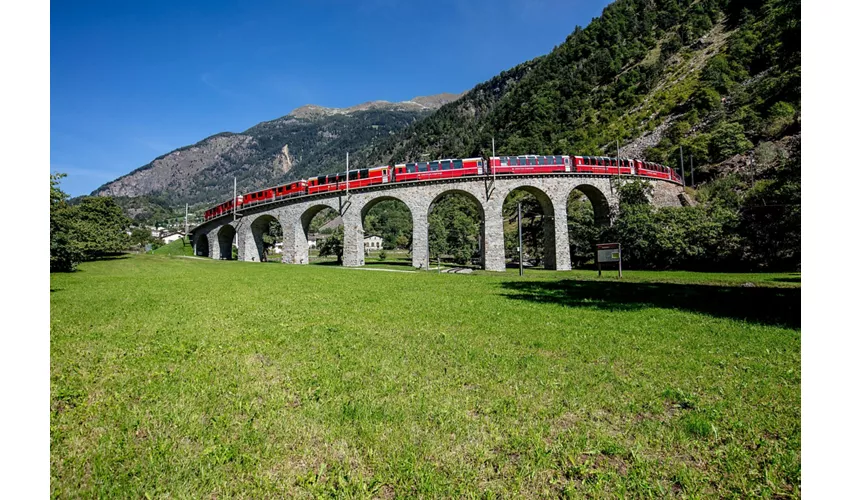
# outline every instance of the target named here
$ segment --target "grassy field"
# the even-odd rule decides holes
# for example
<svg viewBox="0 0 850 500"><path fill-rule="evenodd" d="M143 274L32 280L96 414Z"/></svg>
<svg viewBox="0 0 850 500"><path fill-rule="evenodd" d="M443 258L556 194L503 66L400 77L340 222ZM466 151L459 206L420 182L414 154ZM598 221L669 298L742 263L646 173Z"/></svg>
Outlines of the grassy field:
<svg viewBox="0 0 850 500"><path fill-rule="evenodd" d="M458 497L595 496L800 497L800 275L726 275L628 272L623 281L586 272L464 275L377 272L325 266L286 266L144 255L83 264L75 274L51 274L51 488L53 497Z"/></svg>
<svg viewBox="0 0 850 500"><path fill-rule="evenodd" d="M184 244L184 240L176 240L152 251L153 255L170 256L190 256L194 255L193 249L187 240Z"/></svg>

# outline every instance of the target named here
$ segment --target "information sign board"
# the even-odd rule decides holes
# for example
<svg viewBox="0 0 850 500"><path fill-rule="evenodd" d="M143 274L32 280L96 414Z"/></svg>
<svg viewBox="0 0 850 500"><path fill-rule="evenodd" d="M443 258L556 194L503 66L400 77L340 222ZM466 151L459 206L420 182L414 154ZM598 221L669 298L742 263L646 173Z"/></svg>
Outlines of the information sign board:
<svg viewBox="0 0 850 500"><path fill-rule="evenodd" d="M621 249L619 243L605 243L601 244L597 244L596 258L599 275L601 277L602 263L618 263L618 277L622 277L622 272Z"/></svg>

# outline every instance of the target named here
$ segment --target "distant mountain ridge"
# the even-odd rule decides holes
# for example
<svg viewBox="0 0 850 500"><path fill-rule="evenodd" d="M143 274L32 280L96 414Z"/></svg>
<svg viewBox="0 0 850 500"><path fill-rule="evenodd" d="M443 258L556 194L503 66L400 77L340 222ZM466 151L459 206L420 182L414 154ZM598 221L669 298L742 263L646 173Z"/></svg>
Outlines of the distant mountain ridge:
<svg viewBox="0 0 850 500"><path fill-rule="evenodd" d="M463 96L465 94L442 93L430 96L419 96L406 101L394 102L382 100L370 101L346 108L332 108L309 104L294 109L288 116L296 118L308 119L340 114L348 114L360 111L371 110L421 111L434 110Z"/></svg>
<svg viewBox="0 0 850 500"><path fill-rule="evenodd" d="M175 206L213 203L232 194L232 184L234 176L241 191L253 190L320 173L333 172L344 168L345 152L368 151L382 139L389 137L442 106L459 98L462 94L443 93L431 96L420 96L403 102L372 101L345 108L329 108L313 105L303 106L280 118L260 123L241 133L223 132L160 156L149 163L96 189L92 194L129 198L151 196Z"/></svg>

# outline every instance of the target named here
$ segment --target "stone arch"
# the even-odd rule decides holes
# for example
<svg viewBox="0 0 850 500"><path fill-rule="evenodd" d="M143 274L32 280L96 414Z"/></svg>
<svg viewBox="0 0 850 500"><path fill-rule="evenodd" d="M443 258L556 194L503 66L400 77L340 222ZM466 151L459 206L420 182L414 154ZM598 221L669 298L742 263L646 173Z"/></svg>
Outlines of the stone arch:
<svg viewBox="0 0 850 500"><path fill-rule="evenodd" d="M267 232L272 221L280 222L275 217L269 214L264 214L255 218L250 225L250 233L254 246L253 252L248 250L248 245L245 245L245 260L257 261L260 262L265 261L265 256L263 251L264 245L263 238L263 234Z"/></svg>
<svg viewBox="0 0 850 500"><path fill-rule="evenodd" d="M204 232L195 236L195 255L201 257L210 257L209 241L207 236Z"/></svg>
<svg viewBox="0 0 850 500"><path fill-rule="evenodd" d="M341 215L338 209L329 204L321 203L317 203L308 207L302 211L299 217L300 223L300 228L295 236L297 240L295 246L299 250L297 251L296 262L305 264L309 264L309 227L314 218L321 212L327 209L331 210L338 215ZM343 227L345 227L344 220L342 221Z"/></svg>
<svg viewBox="0 0 850 500"><path fill-rule="evenodd" d="M430 226L430 217L437 204L450 195L458 195L473 201L478 213L479 233L477 251L479 262L482 268L485 268L486 258L486 230L485 232L486 213L485 208L480 199L474 194L463 188L454 187L441 191L433 197L428 205L426 215L428 219L426 235L426 245L430 240L431 231ZM431 255L430 248L426 254ZM504 256L502 252L502 260L504 260Z"/></svg>
<svg viewBox="0 0 850 500"><path fill-rule="evenodd" d="M503 212L505 202L510 194L516 191L522 191L531 194L540 206L542 212L543 246L543 264L546 269L556 269L556 249L555 210L553 201L548 194L538 187L526 185L520 185L510 190L501 201Z"/></svg>
<svg viewBox="0 0 850 500"><path fill-rule="evenodd" d="M232 260L232 249L236 235L236 231L233 226L226 224L219 228L218 233L216 238L219 251L219 259L226 260Z"/></svg>
<svg viewBox="0 0 850 500"><path fill-rule="evenodd" d="M593 209L595 223L600 226L606 226L611 224L611 217L612 215L609 201L603 192L598 188L589 184L581 184L574 187L570 192L577 190L586 196L590 202Z"/></svg>
<svg viewBox="0 0 850 500"><path fill-rule="evenodd" d="M380 195L371 199L364 204L360 211L360 220L361 226L364 230L364 238L366 235L365 231L366 225L366 215L377 205L384 202L392 201L401 203L406 209L411 225L411 232L407 247L412 249L414 237L412 228L414 223L413 212L409 203L402 199L396 196L386 195Z"/></svg>

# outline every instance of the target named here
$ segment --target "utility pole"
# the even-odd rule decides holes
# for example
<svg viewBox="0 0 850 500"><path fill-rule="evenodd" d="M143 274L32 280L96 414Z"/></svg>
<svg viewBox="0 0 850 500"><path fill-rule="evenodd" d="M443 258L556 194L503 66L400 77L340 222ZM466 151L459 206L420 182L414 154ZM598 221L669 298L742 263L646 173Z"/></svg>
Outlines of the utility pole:
<svg viewBox="0 0 850 500"><path fill-rule="evenodd" d="M620 178L620 154L619 141L619 137L617 140L617 159L616 163L617 165L617 169L618 181Z"/></svg>
<svg viewBox="0 0 850 500"><path fill-rule="evenodd" d="M495 158L495 141L494 137L491 137L492 145L492 154L491 158ZM490 167L493 171L493 182L495 182L495 177L496 179L495 173L495 169L492 168L492 164Z"/></svg>
<svg viewBox="0 0 850 500"><path fill-rule="evenodd" d="M691 180L691 186L694 187L695 185L695 181L693 163L693 159L692 155L689 155L690 160Z"/></svg>
<svg viewBox="0 0 850 500"><path fill-rule="evenodd" d="M519 272L520 276L523 276L523 254L522 231L522 218L521 199L518 203L518 229L519 251Z"/></svg>

